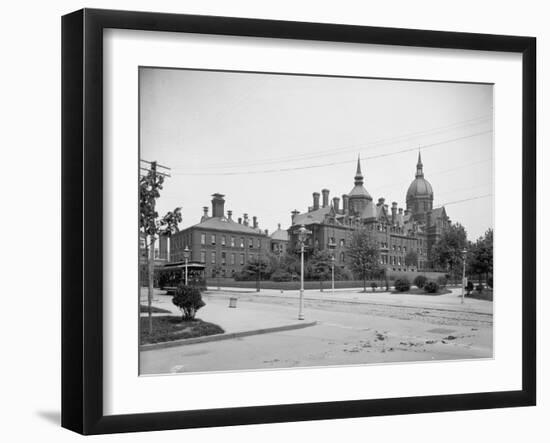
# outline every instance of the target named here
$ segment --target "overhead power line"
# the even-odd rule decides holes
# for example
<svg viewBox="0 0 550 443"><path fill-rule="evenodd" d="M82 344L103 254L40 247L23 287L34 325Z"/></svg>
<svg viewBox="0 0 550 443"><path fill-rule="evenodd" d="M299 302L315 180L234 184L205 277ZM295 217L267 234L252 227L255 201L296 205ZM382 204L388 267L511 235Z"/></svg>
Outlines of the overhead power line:
<svg viewBox="0 0 550 443"><path fill-rule="evenodd" d="M293 171L299 170L314 169L345 164L355 163L356 159L352 160L348 160L313 165L270 169L242 171L220 172L174 172L174 175L197 176L222 176L245 175L262 174ZM441 145L474 137L494 132L492 130L488 130L455 138L429 144L423 144L421 149L426 149ZM362 159L367 160L381 158L418 150L418 147L414 147L392 152L363 157Z"/></svg>
<svg viewBox="0 0 550 443"><path fill-rule="evenodd" d="M288 155L287 156L270 158L260 160L242 161L244 160L217 163L205 165L202 169L225 169L238 166L241 167L248 167L262 165L310 160L316 158L338 155L347 152L368 151L383 146L411 141L420 137L435 135L452 130L457 130L469 125L479 125L492 119L492 115L486 115L443 126L381 139L375 140L366 144L357 144L305 153Z"/></svg>

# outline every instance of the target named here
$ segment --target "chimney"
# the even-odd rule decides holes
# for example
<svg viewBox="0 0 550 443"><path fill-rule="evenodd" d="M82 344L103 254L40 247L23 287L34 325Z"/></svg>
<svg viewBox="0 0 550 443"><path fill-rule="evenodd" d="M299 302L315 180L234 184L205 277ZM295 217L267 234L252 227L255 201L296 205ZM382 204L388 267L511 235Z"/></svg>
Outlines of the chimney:
<svg viewBox="0 0 550 443"><path fill-rule="evenodd" d="M397 202L392 202L391 212L392 214L392 223L396 224L397 208Z"/></svg>
<svg viewBox="0 0 550 443"><path fill-rule="evenodd" d="M410 214L410 210L408 208L406 209L405 209L404 213L405 215L409 215Z"/></svg>
<svg viewBox="0 0 550 443"><path fill-rule="evenodd" d="M258 228L258 223L257 216L253 216L253 228L256 228L254 229Z"/></svg>
<svg viewBox="0 0 550 443"><path fill-rule="evenodd" d="M232 210L228 210L227 213L227 218L230 220L232 220L232 212L233 212Z"/></svg>
<svg viewBox="0 0 550 443"><path fill-rule="evenodd" d="M208 208L209 207L205 206L203 208L203 215L204 217L208 217Z"/></svg>
<svg viewBox="0 0 550 443"><path fill-rule="evenodd" d="M248 226L248 215L249 214L245 213L243 215L243 224L246 226Z"/></svg>
<svg viewBox="0 0 550 443"><path fill-rule="evenodd" d="M377 206L384 206L385 200L385 198L379 198L378 201Z"/></svg>
<svg viewBox="0 0 550 443"><path fill-rule="evenodd" d="M315 210L319 209L319 200L320 194L317 192L315 192L311 195L313 195L313 210Z"/></svg>
<svg viewBox="0 0 550 443"><path fill-rule="evenodd" d="M269 233L268 229L265 229L264 232L267 237L269 234Z"/></svg>
<svg viewBox="0 0 550 443"><path fill-rule="evenodd" d="M212 195L212 209L213 217L223 217L224 215L224 205L225 201L223 197L224 197L224 195L217 193L216 193Z"/></svg>
<svg viewBox="0 0 550 443"><path fill-rule="evenodd" d="M323 200L323 208L324 208L328 207L329 201L329 192L331 192L327 189L324 189L320 192L322 192Z"/></svg>
<svg viewBox="0 0 550 443"><path fill-rule="evenodd" d="M294 221L295 216L299 214L300 212L295 209L291 213L291 221L293 225Z"/></svg>
<svg viewBox="0 0 550 443"><path fill-rule="evenodd" d="M242 224L242 219L240 216L238 219L238 223L241 224Z"/></svg>
<svg viewBox="0 0 550 443"><path fill-rule="evenodd" d="M340 198L338 197L334 197L333 200L333 206L336 213L339 213L340 209L339 208L339 204Z"/></svg>
<svg viewBox="0 0 550 443"><path fill-rule="evenodd" d="M403 208L399 208L398 211L399 215L403 215Z"/></svg>
<svg viewBox="0 0 550 443"><path fill-rule="evenodd" d="M278 230L281 230L281 225L279 222L278 224L277 227L278 225Z"/></svg>
<svg viewBox="0 0 550 443"><path fill-rule="evenodd" d="M347 213L349 208L348 207L349 199L348 195L344 194L342 195L343 207L343 212L346 213Z"/></svg>

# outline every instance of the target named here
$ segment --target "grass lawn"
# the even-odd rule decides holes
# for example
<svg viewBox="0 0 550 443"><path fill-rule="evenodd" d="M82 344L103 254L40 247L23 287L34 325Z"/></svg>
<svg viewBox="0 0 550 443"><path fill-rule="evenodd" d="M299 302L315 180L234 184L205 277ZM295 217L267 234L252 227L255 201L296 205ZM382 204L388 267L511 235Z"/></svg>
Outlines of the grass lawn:
<svg viewBox="0 0 550 443"><path fill-rule="evenodd" d="M140 317L140 344L147 344L172 341L182 339L198 337L216 334L224 333L224 331L220 326L197 319L189 321L182 321L180 316L162 316L152 317L153 323L153 332L149 335L148 317Z"/></svg>
<svg viewBox="0 0 550 443"><path fill-rule="evenodd" d="M412 288L407 291L402 292L400 291L392 291L391 294L402 294L421 295L425 295L434 296L451 293L453 291L446 289L439 289L437 292L433 293L428 293L423 289L416 288Z"/></svg>
<svg viewBox="0 0 550 443"><path fill-rule="evenodd" d="M167 313L167 314L171 313L171 311L153 306L151 308L151 312L154 313ZM148 313L148 309L147 305L140 304L140 313Z"/></svg>

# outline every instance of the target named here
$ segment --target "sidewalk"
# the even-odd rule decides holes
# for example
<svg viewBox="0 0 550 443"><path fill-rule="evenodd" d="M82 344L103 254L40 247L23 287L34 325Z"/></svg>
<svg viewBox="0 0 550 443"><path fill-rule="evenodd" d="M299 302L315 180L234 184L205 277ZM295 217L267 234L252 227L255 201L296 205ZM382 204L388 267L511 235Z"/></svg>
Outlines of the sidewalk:
<svg viewBox="0 0 550 443"><path fill-rule="evenodd" d="M492 315L493 311L493 302L465 297L463 305L461 302L461 288L449 288L452 293L440 295L406 294L396 294L384 291L376 292L362 292L362 288L335 289L334 294L329 287L323 291L317 290L304 290L304 300L325 301L330 301L346 303L377 304L388 306L423 308L476 313ZM299 298L299 291L295 290L284 291L269 289L263 289L259 292L245 288L241 292L236 288L227 288L221 287L219 292L215 287L209 287L207 293L216 296L245 298L252 297L272 297L290 299Z"/></svg>
<svg viewBox="0 0 550 443"><path fill-rule="evenodd" d="M231 338L296 329L312 326L316 323L309 320L305 322L297 319L297 312L287 309L274 309L266 310L264 306L260 306L256 303L238 299L236 308L229 308L229 298L233 295L229 294L225 297L214 296L207 293L202 295L206 305L197 312L196 318L219 325L226 333L192 339L169 342L173 346L193 343L219 340L223 338ZM167 310L173 315L181 316L181 312L172 302L172 296L162 295L156 291L153 306ZM154 349L168 345L169 344L146 345L145 349ZM141 303L146 305L147 300L142 293ZM159 313L154 315L171 315ZM147 313L141 313L143 317Z"/></svg>

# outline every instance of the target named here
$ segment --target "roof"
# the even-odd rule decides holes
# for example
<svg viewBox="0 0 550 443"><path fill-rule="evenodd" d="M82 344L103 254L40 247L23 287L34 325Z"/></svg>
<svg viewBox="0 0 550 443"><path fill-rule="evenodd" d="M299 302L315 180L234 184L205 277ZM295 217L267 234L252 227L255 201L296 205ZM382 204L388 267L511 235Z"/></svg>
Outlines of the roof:
<svg viewBox="0 0 550 443"><path fill-rule="evenodd" d="M361 215L361 219L375 218L377 217L377 213L376 206L371 202L373 201L369 201L365 207Z"/></svg>
<svg viewBox="0 0 550 443"><path fill-rule="evenodd" d="M280 225L279 225L277 230L272 233L270 237L271 237L272 240L283 241L288 241L288 233L287 231L280 228Z"/></svg>
<svg viewBox="0 0 550 443"><path fill-rule="evenodd" d="M432 217L435 218L446 218L447 216L446 211L444 207L440 207L432 210Z"/></svg>
<svg viewBox="0 0 550 443"><path fill-rule="evenodd" d="M365 197L371 200L372 200L372 198L366 189L362 184L358 184L357 183L347 196L351 198L364 197Z"/></svg>
<svg viewBox="0 0 550 443"><path fill-rule="evenodd" d="M325 216L329 214L331 208L327 206L327 207L320 208L316 210L301 214L295 215L293 219L293 225L299 225L303 224L305 225L315 223L323 223Z"/></svg>
<svg viewBox="0 0 550 443"><path fill-rule="evenodd" d="M417 176L410 185L408 189L406 197L407 199L416 197L421 196L426 196L433 197L433 190L431 184L423 177Z"/></svg>
<svg viewBox="0 0 550 443"><path fill-rule="evenodd" d="M197 224L192 226L194 228L210 229L211 230L226 231L247 234L263 235L258 229L254 229L253 227L238 223L225 217L212 217L208 219Z"/></svg>

